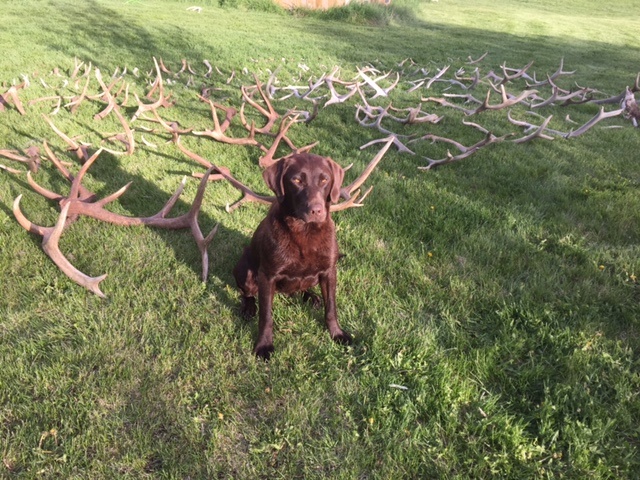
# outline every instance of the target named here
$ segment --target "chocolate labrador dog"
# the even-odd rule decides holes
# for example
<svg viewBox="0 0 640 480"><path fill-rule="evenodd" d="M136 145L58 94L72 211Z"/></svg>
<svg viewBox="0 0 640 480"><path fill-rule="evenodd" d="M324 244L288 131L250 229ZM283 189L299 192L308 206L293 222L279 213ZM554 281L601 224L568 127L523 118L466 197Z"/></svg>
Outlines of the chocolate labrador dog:
<svg viewBox="0 0 640 480"><path fill-rule="evenodd" d="M332 339L338 342L347 344L351 343L351 336L338 325L336 303L336 264L339 256L334 224L330 214L330 204L338 201L344 173L343 169L331 159L313 154L305 153L285 157L264 170L263 177L269 187L276 194L277 198L267 215L259 225L233 272L242 296L241 312L246 319L256 315L256 295L258 296L259 330L253 353L267 361L273 351L273 328L272 305L275 292L289 294L302 291L304 298L320 300L307 290L320 284L325 310L325 321Z"/></svg>

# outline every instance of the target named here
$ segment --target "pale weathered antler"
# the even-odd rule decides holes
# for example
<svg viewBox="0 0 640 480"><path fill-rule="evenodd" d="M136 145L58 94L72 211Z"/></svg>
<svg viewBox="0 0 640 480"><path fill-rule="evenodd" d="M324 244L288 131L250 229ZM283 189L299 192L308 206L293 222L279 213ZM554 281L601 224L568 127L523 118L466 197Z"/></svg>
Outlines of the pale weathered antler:
<svg viewBox="0 0 640 480"><path fill-rule="evenodd" d="M583 134L599 122L604 119L614 117L622 114L626 110L623 108L609 112L605 112L604 107L601 107L600 111L593 118L588 121L583 125L577 129L570 132L566 135L566 138L571 138L576 137Z"/></svg>
<svg viewBox="0 0 640 480"><path fill-rule="evenodd" d="M547 75L547 79L542 81L537 81L534 72L533 79L533 83L527 83L527 87L538 87L543 86L549 84L554 80L562 75L571 75L575 73L575 71L563 71L564 63L564 58L562 57L560 61L560 65L558 69L553 73L551 75Z"/></svg>
<svg viewBox="0 0 640 480"><path fill-rule="evenodd" d="M497 137L490 132L488 132L484 139L475 144L470 147L467 147L453 140L444 137L440 137L433 135L428 135L422 138L436 142L440 141L448 143L456 147L461 153L455 156L448 151L447 150L447 155L444 159L435 160L425 157L428 163L426 166L417 167L421 170L429 170L435 167L465 159L475 153L481 148L491 144L500 142L505 139L508 135Z"/></svg>
<svg viewBox="0 0 640 480"><path fill-rule="evenodd" d="M371 191L373 187L369 187L365 193L359 198L360 193L359 189L372 173L384 156L394 142L394 137L388 137L385 144L363 171L355 180L348 185L341 188L341 197L346 199L345 201L331 206L331 211L341 211L350 208L363 206L362 202L368 195Z"/></svg>
<svg viewBox="0 0 640 480"><path fill-rule="evenodd" d="M470 114L476 114L488 110L497 110L509 107L519 103L531 96L536 94L538 90L525 90L516 96L509 97L506 92L504 84L500 84L500 89L502 96L502 102L498 104L489 104L491 92L492 91L488 89L485 101Z"/></svg>
<svg viewBox="0 0 640 480"><path fill-rule="evenodd" d="M470 56L468 56L468 60L467 64L474 65L472 64L476 64L480 62L487 56L489 52L488 51L486 52L476 59L474 59Z"/></svg>

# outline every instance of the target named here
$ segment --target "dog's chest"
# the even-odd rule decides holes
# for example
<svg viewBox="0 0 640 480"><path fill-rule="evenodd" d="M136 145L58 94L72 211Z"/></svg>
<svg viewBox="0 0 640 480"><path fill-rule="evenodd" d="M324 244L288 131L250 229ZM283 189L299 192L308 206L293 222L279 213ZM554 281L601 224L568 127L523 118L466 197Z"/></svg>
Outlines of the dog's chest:
<svg viewBox="0 0 640 480"><path fill-rule="evenodd" d="M281 292L290 293L308 289L318 284L320 276L335 267L335 248L330 238L312 237L298 242L294 237L286 250L286 258L283 258L276 281L276 289Z"/></svg>

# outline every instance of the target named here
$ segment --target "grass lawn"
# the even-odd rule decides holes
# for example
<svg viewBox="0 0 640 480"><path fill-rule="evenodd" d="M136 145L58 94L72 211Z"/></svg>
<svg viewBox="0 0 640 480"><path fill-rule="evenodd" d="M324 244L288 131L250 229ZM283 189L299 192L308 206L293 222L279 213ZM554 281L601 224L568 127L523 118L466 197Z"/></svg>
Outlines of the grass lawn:
<svg viewBox="0 0 640 480"><path fill-rule="evenodd" d="M342 326L356 337L353 347L332 344L319 312L293 298L278 296L274 305L276 352L267 364L251 354L258 325L241 320L232 269L266 209L249 203L229 214L224 207L241 196L225 182L209 183L199 220L205 233L220 224L210 249L209 279L202 281L200 255L189 231L118 226L83 217L64 232L59 247L79 270L93 276L109 274L100 286L108 298L102 299L69 280L42 251L41 238L25 231L12 215L13 199L22 194L21 208L32 222L47 226L57 222L59 207L34 192L27 182L25 166L0 155L0 164L21 173L0 172L0 478L307 478L507 478L632 479L640 468L640 130L621 116L603 121L580 137L513 143L523 130L509 123L505 109L470 116L425 100L421 109L444 116L438 124L383 124L397 134L447 136L469 147L485 135L462 121L476 122L499 136L515 134L460 161L425 171L426 158L444 158L451 145L423 141L411 143L415 156L392 147L366 183L374 189L362 207L334 213L343 258L338 268L338 312ZM574 74L557 79L562 88L590 87L598 98L617 95L633 84L640 69L638 2L491 0L397 0L390 10L353 6L339 13L278 12L258 2L200 2L202 13L186 10L194 3L181 1L27 0L2 4L0 95L27 78L31 84L18 92L26 113L22 116L10 100L0 114L0 150L23 151L46 141L74 175L81 166L43 117L45 113L61 131L91 145L123 150L122 144L104 139L122 130L114 115L95 121L105 102L86 99L75 112L50 100L28 103L45 96L77 96L85 84L72 79L75 58L109 78L126 67L131 94L146 95L155 56L175 72L186 58L197 74L163 77L175 106L159 111L164 118L201 131L212 126L209 107L196 97L206 86L217 103L240 108L240 88L277 71L278 86L304 85L339 66L341 79L350 80L368 65L401 78L395 90L371 103L415 108L422 98L460 92L449 82L411 90L411 82L450 66L446 79L488 51L478 66L482 74L528 65L540 81L560 66ZM156 126L137 119L133 155L101 154L82 184L103 198L131 181L131 188L108 209L127 216L149 216L160 210L184 177L204 170L169 142L167 133L143 131ZM346 102L321 108L315 121L292 125L289 136L297 146L319 141L313 151L352 166L345 179L352 182L382 146L359 147L386 134L355 122L357 95ZM185 133L180 142L265 195L256 147L227 145ZM567 132L592 118L601 106L589 103L569 106L549 105L535 111L551 120L548 127ZM47 189L67 195L69 186L49 160L32 177ZM187 212L199 183L190 178L172 216ZM294 98L274 103L279 112L310 106ZM541 123L520 103L510 110L514 118ZM505 85L514 94L528 88L522 77ZM122 111L129 120L137 108L132 97ZM484 80L472 93L482 99L489 84ZM101 92L91 74L88 94ZM239 124L232 125L233 136L247 135ZM537 88L542 99L552 94L549 86ZM217 68L206 78L204 59Z"/></svg>

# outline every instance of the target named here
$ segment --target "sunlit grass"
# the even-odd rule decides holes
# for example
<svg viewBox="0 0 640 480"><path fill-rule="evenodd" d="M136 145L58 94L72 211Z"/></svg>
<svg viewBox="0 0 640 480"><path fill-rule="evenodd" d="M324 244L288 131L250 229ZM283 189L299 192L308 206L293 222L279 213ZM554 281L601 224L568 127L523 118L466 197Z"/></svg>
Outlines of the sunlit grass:
<svg viewBox="0 0 640 480"><path fill-rule="evenodd" d="M109 274L103 285L107 300L100 299L68 280L42 252L39 239L20 228L10 211L14 198L21 193L24 212L35 222L52 226L59 210L30 190L25 178L0 171L0 478L633 478L639 466L640 366L638 354L640 200L639 131L620 117L609 123L618 129L594 129L578 139L496 144L461 162L422 172L416 168L446 153L444 145L416 144L417 157L390 151L367 183L375 187L362 208L335 214L340 249L338 296L340 321L356 338L353 348L331 343L319 313L286 296L275 299L276 353L267 365L250 354L258 326L241 320L231 270L265 210L250 204L228 215L223 207L239 197L227 184L210 184L200 219L204 231L221 224L211 249L210 279L200 282L200 257L189 232L119 227L84 218L66 230L60 246L78 268L91 275ZM338 65L345 79L369 62L382 69L396 69L407 58L432 71L450 63L454 70L487 51L482 71L530 63L540 78L558 68L561 58L574 75L563 80L567 89L576 82L612 95L632 84L640 66L633 2L422 1L396 1L385 28L350 24L349 12L328 17L267 13L208 0L200 14L185 10L192 3L167 1L15 2L4 5L0 43L9 46L0 59L0 93L27 74L33 84L21 93L24 102L52 93L39 80L58 85L53 68L68 76L77 58L111 74L116 67L151 71L154 56L176 69L184 57L201 73L206 58L223 72L187 88L184 77L166 85L178 103L163 113L187 126L210 127L209 109L195 97L201 86L212 86L219 102L239 106L239 85L278 69L280 82L303 83ZM90 170L84 184L102 197L133 181L130 190L109 208L125 215L149 215L159 210L184 176L200 169L160 135L144 134L156 149L139 144L133 157L104 154ZM316 121L290 130L296 145L320 140L314 151L353 166L347 177L353 179L377 151L358 147L380 135L355 123L355 101L322 109ZM0 149L22 149L48 141L74 172L80 167L40 116L53 106L39 102L23 117L10 107L0 114ZM184 136L182 143L264 192L256 150ZM51 118L60 129L95 145L120 126L111 118L97 123L98 102L86 102L75 116L64 109ZM446 118L429 130L471 145L483 135L461 123L462 114L432 107ZM554 116L554 128L567 128L566 114L583 123L596 113L591 105L566 110L551 106L541 114ZM47 161L34 177L45 187L65 194L69 187ZM487 112L475 119L500 135L514 131L502 112ZM390 99L398 106L416 106L421 95L402 84ZM184 212L195 194L197 183L191 179L174 210ZM145 77L129 76L133 92L145 93ZM277 108L305 107L292 101Z"/></svg>

